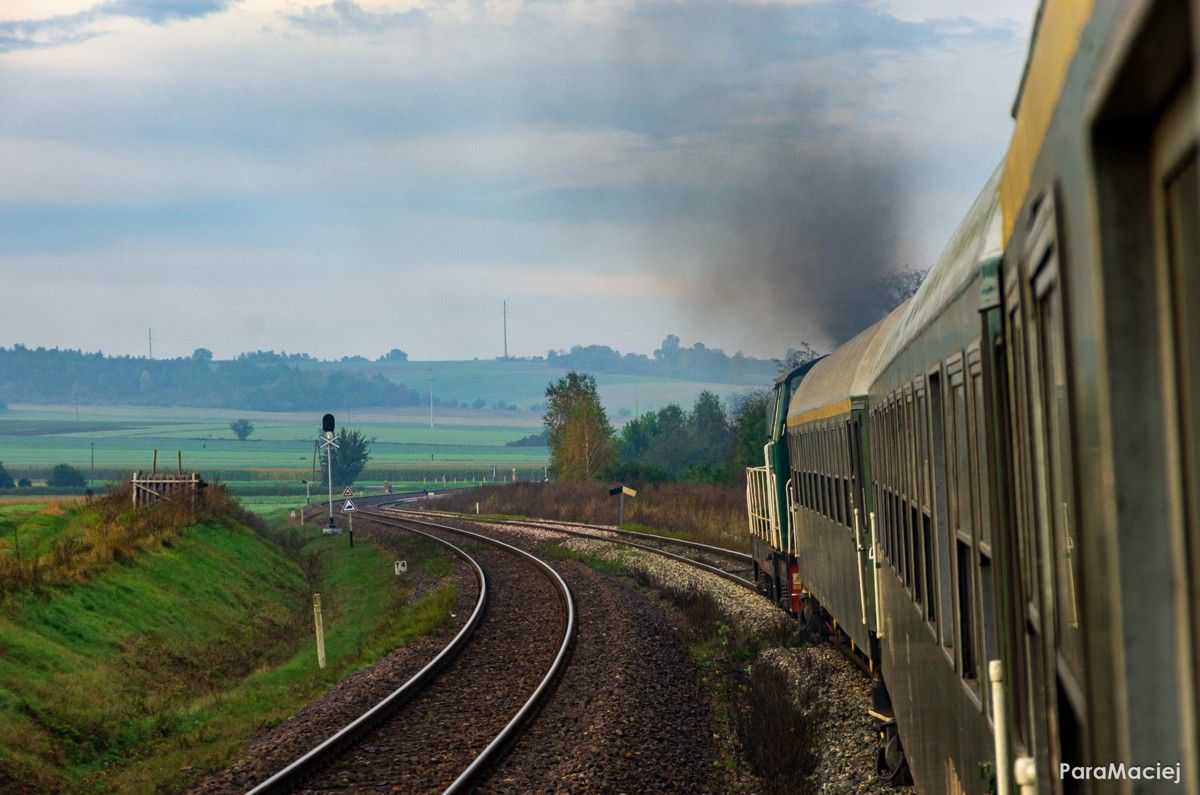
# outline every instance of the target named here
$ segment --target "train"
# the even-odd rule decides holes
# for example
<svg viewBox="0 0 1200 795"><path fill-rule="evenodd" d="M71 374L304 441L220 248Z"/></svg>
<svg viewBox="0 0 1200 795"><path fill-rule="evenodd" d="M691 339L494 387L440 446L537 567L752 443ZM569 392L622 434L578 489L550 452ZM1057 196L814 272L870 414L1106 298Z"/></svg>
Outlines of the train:
<svg viewBox="0 0 1200 795"><path fill-rule="evenodd" d="M784 374L775 382L762 464L747 471L748 526L756 576L765 592L800 619L831 634L859 658L872 678L872 713L879 728L878 766L881 777L931 793L1200 792L1200 197L1196 65L1200 47L1200 3L1195 0L1042 0L1013 112L1014 128L1006 154L913 297L828 355Z"/></svg>

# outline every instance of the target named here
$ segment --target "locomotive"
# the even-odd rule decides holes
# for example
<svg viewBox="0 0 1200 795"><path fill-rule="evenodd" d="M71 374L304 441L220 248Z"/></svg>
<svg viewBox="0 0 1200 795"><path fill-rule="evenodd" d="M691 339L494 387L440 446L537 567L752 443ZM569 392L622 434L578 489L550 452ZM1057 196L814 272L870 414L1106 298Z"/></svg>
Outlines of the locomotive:
<svg viewBox="0 0 1200 795"><path fill-rule="evenodd" d="M858 655L873 678L873 716L879 721L879 774L928 792L1181 791L1200 792L1200 191L1195 65L1200 51L1200 3L1195 0L1043 0L1014 109L1015 126L1007 154L913 297L829 355L786 373L775 384L763 465L747 471L749 529L757 576L766 592L806 621L824 626Z"/></svg>

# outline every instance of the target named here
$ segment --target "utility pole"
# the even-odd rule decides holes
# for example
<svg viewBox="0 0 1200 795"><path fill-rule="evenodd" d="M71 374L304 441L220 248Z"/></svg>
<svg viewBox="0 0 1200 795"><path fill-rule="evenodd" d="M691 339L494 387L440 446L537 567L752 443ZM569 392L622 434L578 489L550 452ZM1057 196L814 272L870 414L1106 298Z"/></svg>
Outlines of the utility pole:
<svg viewBox="0 0 1200 795"><path fill-rule="evenodd" d="M502 303L503 309L503 336L504 354L503 359L508 360L507 335L507 311L506 300Z"/></svg>
<svg viewBox="0 0 1200 795"><path fill-rule="evenodd" d="M148 339L149 357L152 361L153 357L152 336L152 328L148 328Z"/></svg>
<svg viewBox="0 0 1200 795"><path fill-rule="evenodd" d="M432 430L434 426L434 413L433 390L432 368L429 368L428 372L429 394L430 419L429 426Z"/></svg>

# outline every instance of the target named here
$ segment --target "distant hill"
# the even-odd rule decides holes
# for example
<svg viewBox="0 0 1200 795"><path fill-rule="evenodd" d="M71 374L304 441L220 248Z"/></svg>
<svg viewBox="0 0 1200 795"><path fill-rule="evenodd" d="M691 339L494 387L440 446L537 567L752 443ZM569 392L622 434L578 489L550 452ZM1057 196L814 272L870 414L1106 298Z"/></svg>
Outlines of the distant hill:
<svg viewBox="0 0 1200 795"><path fill-rule="evenodd" d="M725 399L771 382L780 363L725 353L698 343L684 348L673 335L652 355L624 354L602 345L577 346L568 351L552 351L545 357L463 361L412 362L398 349L374 360L352 355L336 361L322 361L308 355L255 351L231 360L215 360L207 349L198 349L191 357L152 359L55 348L0 347L0 392L9 403L159 406L266 411L321 411L334 408L412 408L427 406L468 410L542 413L546 385L573 369L597 374L602 399L615 421L671 402L687 404L706 388Z"/></svg>

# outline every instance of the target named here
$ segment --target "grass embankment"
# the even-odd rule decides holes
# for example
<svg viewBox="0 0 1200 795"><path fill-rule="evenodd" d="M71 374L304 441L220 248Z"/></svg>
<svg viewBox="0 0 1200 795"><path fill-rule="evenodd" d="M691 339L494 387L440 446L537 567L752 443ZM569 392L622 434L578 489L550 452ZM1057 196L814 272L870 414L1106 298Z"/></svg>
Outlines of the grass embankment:
<svg viewBox="0 0 1200 795"><path fill-rule="evenodd" d="M114 560L90 566L78 576L9 591L0 611L0 791L150 791L179 788L228 763L250 738L286 718L333 683L368 665L393 648L444 624L456 596L451 563L429 544L404 544L411 570L448 579L414 602L408 580L393 575L394 551L363 542L348 550L345 538L250 528L227 513L167 533L152 546L123 548ZM36 526L50 542L80 531L96 509L79 505L57 516L6 509L4 514L33 537ZM312 632L311 592L322 592L328 664L318 670Z"/></svg>
<svg viewBox="0 0 1200 795"><path fill-rule="evenodd" d="M721 486L685 483L639 485L636 497L625 499L625 528L678 537L735 549L747 546L745 489L741 486ZM609 483L516 483L500 486L487 486L440 496L430 507L473 514L477 502L482 514L519 516L613 525L618 515L617 498L608 494Z"/></svg>

